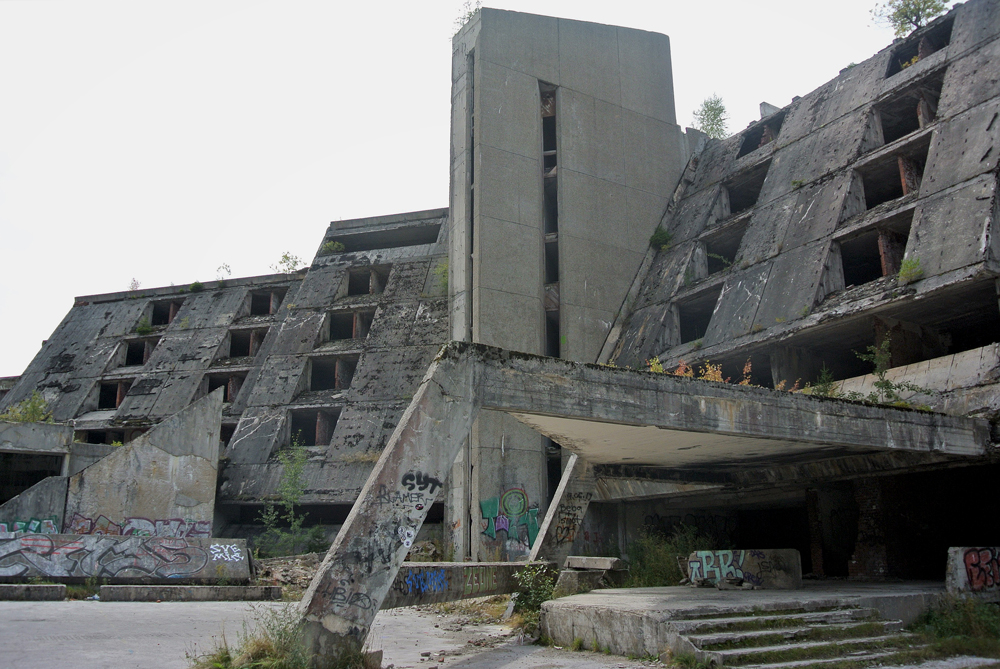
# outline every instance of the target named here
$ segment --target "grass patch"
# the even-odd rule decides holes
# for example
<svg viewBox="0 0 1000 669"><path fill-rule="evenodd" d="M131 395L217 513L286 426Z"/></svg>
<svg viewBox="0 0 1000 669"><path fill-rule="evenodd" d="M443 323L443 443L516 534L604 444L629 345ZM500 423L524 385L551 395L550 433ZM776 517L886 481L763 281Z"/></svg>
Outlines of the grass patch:
<svg viewBox="0 0 1000 669"><path fill-rule="evenodd" d="M304 646L300 615L296 605L285 605L280 607L264 606L251 606L254 625L245 622L235 647L230 647L224 636L215 649L207 654L188 657L191 669L314 669L311 659ZM366 668L364 651L353 649L342 654L337 661L323 669L362 669Z"/></svg>
<svg viewBox="0 0 1000 669"><path fill-rule="evenodd" d="M668 536L652 531L645 532L632 542L628 547L629 563L629 572L624 587L654 587L679 585L685 577L678 563L678 556L683 556L685 560L693 551L706 549L710 542L692 527L680 525Z"/></svg>
<svg viewBox="0 0 1000 669"><path fill-rule="evenodd" d="M470 623L487 624L498 624L502 622L502 617L505 612L510 600L510 595L495 595L495 596L476 598L439 603L431 605L433 611L440 614L468 616ZM516 617L512 617L509 622L513 622Z"/></svg>
<svg viewBox="0 0 1000 669"><path fill-rule="evenodd" d="M876 636L887 634L884 624L879 622L869 622L854 625L842 626L818 626L805 629L796 626L797 632L783 632L777 629L772 633L755 636L713 644L707 644L703 646L703 650L727 650L735 648L746 648L777 645L787 641L802 642L810 642L826 640L839 640L853 637Z"/></svg>

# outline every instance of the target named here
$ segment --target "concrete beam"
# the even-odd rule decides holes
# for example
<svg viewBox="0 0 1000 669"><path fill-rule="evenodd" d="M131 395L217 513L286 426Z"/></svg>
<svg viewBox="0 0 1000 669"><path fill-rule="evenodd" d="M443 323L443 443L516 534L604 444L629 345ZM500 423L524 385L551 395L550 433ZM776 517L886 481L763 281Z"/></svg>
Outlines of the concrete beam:
<svg viewBox="0 0 1000 669"><path fill-rule="evenodd" d="M319 664L334 661L345 648L360 648L376 615L389 593L406 555L469 432L478 409L477 396L481 394L480 369L464 346L445 346L434 360L388 443L301 602L307 648Z"/></svg>
<svg viewBox="0 0 1000 669"><path fill-rule="evenodd" d="M549 564L533 562L494 562L490 563L403 563L393 583L392 588L380 608L384 609L514 593L517 589L517 583L513 576L530 564Z"/></svg>

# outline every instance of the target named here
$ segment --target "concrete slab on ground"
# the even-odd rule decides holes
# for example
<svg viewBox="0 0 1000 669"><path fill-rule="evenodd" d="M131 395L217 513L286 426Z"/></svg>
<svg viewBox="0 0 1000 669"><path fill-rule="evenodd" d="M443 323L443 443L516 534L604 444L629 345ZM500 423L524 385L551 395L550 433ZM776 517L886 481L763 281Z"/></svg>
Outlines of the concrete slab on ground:
<svg viewBox="0 0 1000 669"><path fill-rule="evenodd" d="M106 585L100 587L100 600L106 602L155 602L178 601L202 602L215 601L268 601L281 600L283 589L279 586L157 586L135 585Z"/></svg>
<svg viewBox="0 0 1000 669"><path fill-rule="evenodd" d="M558 643L571 643L573 639L613 638L613 652L640 656L659 653L667 647L668 621L732 613L744 613L793 609L814 610L836 607L863 607L877 609L882 618L910 623L935 599L945 593L944 582L854 583L842 581L806 581L800 590L719 590L712 588L671 587L598 590L546 602L543 606L543 631Z"/></svg>
<svg viewBox="0 0 1000 669"><path fill-rule="evenodd" d="M0 584L0 600L9 601L57 601L65 599L66 588L65 584Z"/></svg>

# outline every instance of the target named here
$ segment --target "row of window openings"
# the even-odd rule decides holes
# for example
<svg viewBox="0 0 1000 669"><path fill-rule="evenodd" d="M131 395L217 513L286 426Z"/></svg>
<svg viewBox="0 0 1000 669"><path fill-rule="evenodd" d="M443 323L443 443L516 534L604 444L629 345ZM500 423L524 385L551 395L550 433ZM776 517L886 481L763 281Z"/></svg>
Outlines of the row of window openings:
<svg viewBox="0 0 1000 669"><path fill-rule="evenodd" d="M244 313L251 316L263 316L276 314L287 292L287 287L275 288L277 289L251 291L248 295ZM169 301L153 302L142 319L148 319L149 325L153 327L169 325L173 322L185 300L167 300Z"/></svg>
<svg viewBox="0 0 1000 669"><path fill-rule="evenodd" d="M870 229L836 243L831 251L834 261L833 267L842 273L842 282L839 278L831 282L837 287L842 286L846 288L864 284L899 272L909 234L913 214L912 209L884 222L876 229ZM676 303L681 344L702 339L705 335L722 290L721 284L703 292L691 299Z"/></svg>

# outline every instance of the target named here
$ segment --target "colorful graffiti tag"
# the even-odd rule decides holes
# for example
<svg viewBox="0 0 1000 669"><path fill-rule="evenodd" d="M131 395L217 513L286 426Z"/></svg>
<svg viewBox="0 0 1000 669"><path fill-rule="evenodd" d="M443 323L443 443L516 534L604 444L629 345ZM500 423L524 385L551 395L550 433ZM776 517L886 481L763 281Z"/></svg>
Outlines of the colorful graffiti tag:
<svg viewBox="0 0 1000 669"><path fill-rule="evenodd" d="M762 588L792 589L801 587L801 557L796 549L766 549L764 550L733 550L695 551L689 556L688 563L689 578L693 581L704 581L717 583L726 579L738 579L749 585Z"/></svg>
<svg viewBox="0 0 1000 669"><path fill-rule="evenodd" d="M222 577L237 579L250 578L244 540L211 541L203 539L77 535L28 534L0 540L0 578L48 577L53 578L106 578L124 582L151 582L177 578L204 580L213 580ZM221 566L210 566L210 558Z"/></svg>
<svg viewBox="0 0 1000 669"><path fill-rule="evenodd" d="M66 524L65 530L68 534L120 536L173 537L210 537L212 529L210 521L199 521L176 518L152 520L140 517L126 517L121 525L101 515L94 520L76 513Z"/></svg>
<svg viewBox="0 0 1000 669"><path fill-rule="evenodd" d="M0 521L0 533L13 532L17 532L37 534L56 534L60 531L57 525L58 517L54 515L46 518L33 518L26 520Z"/></svg>
<svg viewBox="0 0 1000 669"><path fill-rule="evenodd" d="M980 592L1000 586L1000 549L989 547L983 548L969 548L965 550L963 558L969 588L974 592Z"/></svg>
<svg viewBox="0 0 1000 669"><path fill-rule="evenodd" d="M496 540L498 532L505 532L509 538L520 539L530 547L536 539L539 529L537 517L538 508L530 508L527 495L522 488L507 489L501 496L480 501L482 519L486 522L482 533ZM522 528L525 536L521 536Z"/></svg>

